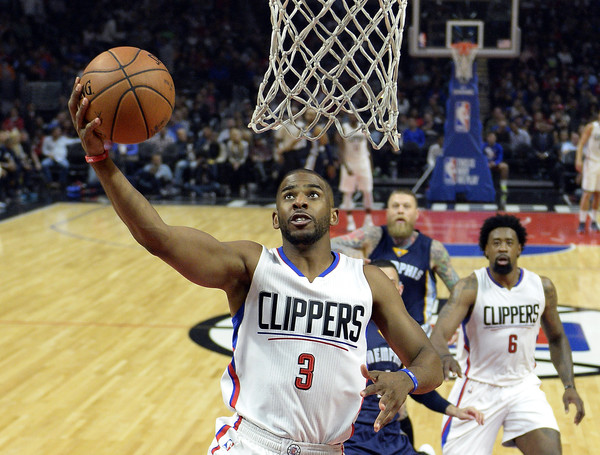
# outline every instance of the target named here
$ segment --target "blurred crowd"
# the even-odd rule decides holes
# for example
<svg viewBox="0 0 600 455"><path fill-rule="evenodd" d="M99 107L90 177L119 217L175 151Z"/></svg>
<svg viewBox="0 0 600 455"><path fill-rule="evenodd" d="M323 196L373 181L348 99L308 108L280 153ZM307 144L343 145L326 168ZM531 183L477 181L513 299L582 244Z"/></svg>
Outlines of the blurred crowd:
<svg viewBox="0 0 600 455"><path fill-rule="evenodd" d="M269 133L257 135L247 128L268 58L271 26L268 3L246 0L160 1L145 0L125 5L106 0L80 2L75 10L64 0L0 0L0 203L31 199L48 188L64 191L75 183L86 190L97 188L93 173L82 163L82 153L65 107L74 79L94 56L111 47L128 44L154 52L171 71L177 90L176 106L169 126L151 139L137 146L114 145L113 158L142 192L158 197L195 196L212 197L234 195L243 197L255 192L271 192L281 174L301 156L314 158L312 165L336 186L339 165L335 141L285 143L285 139ZM573 169L574 152L582 126L597 117L600 94L598 52L598 24L588 20L600 14L600 4L591 0L522 0L519 20L522 33L522 55L516 59L489 60L489 115L483 119L484 131L482 149L490 158L490 166L502 172L502 177L551 180L559 192L573 193L577 186L577 174ZM375 177L419 177L427 164L427 153L440 153L444 126L450 59L413 59L404 49L398 88L400 116L398 129L404 133L401 153L385 148L373 152Z"/></svg>

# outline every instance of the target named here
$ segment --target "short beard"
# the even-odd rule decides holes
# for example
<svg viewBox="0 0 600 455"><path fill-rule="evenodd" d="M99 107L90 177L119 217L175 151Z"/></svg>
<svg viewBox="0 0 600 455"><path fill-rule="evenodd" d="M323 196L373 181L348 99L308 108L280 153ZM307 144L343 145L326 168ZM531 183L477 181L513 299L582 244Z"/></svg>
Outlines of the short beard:
<svg viewBox="0 0 600 455"><path fill-rule="evenodd" d="M507 275L513 271L513 266L511 262L509 262L505 265L501 265L496 262L495 262L493 266L493 271L498 274L501 275Z"/></svg>
<svg viewBox="0 0 600 455"><path fill-rule="evenodd" d="M303 245L307 246L312 245L321 239L329 230L329 217L324 217L321 219L315 220L315 226L314 230L306 232L302 231L295 231L293 234L286 223L279 226L282 233L283 238L293 245L297 246L299 245Z"/></svg>

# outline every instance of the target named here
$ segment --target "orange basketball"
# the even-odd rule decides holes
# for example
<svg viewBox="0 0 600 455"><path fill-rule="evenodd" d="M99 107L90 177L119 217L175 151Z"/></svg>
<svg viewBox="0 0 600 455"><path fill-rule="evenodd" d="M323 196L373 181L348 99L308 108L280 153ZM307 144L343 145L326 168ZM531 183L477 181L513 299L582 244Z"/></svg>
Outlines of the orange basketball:
<svg viewBox="0 0 600 455"><path fill-rule="evenodd" d="M93 59L85 69L81 79L82 93L90 102L86 115L86 122L98 117L103 121L97 130L105 139L122 144L133 144L145 141L163 128L168 122L172 114L175 98L175 89L171 75L163 63L151 53L134 47L116 47L102 53Z"/></svg>

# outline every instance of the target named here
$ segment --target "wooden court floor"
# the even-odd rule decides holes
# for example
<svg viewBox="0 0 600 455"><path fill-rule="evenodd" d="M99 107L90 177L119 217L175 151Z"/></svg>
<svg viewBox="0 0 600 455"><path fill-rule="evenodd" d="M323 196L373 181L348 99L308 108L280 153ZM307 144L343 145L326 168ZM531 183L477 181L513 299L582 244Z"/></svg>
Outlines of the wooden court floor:
<svg viewBox="0 0 600 455"><path fill-rule="evenodd" d="M128 455L205 454L213 434L215 417L228 414L220 396L219 379L230 358L194 344L187 333L197 323L228 313L224 292L196 287L137 245L109 206L100 204L60 203L0 222L0 455ZM600 413L598 364L600 360L600 324L594 324L600 311L600 249L595 238L587 237L566 238L567 250L522 257L520 264L550 278L556 283L560 304L585 310L565 314L565 319L580 325L587 350L578 345L582 375L575 381L586 406L587 416L579 426L572 425L573 411L566 416L561 402L562 390L559 379L543 379L543 387L559 421L565 454L598 454ZM279 233L271 228L270 209L190 206L156 206L167 223L198 227L222 240L251 239L271 247L280 245ZM476 231L480 215L474 214L471 221L434 214L422 217L421 229L452 244L451 231L463 236L456 241L476 243L474 238L461 238ZM417 445L428 442L440 453L439 438L441 417L414 402L409 403ZM546 224L572 226L573 219L544 221L544 216L527 225L537 243L561 243L555 233L545 235ZM485 264L480 257L453 257L458 274L462 276ZM498 446L494 454L518 453ZM446 397L452 384L446 383L439 390ZM384 222L381 212L375 220ZM583 323L575 319L582 314Z"/></svg>

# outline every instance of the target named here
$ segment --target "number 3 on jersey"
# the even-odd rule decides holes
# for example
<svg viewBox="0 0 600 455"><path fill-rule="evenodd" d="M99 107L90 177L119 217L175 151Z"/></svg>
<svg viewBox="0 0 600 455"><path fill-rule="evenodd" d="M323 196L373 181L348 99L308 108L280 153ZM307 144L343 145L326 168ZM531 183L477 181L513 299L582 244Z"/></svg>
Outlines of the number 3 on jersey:
<svg viewBox="0 0 600 455"><path fill-rule="evenodd" d="M510 334L508 340L509 340L508 345L508 352L511 353L516 353L517 349L517 338L518 338L516 334Z"/></svg>
<svg viewBox="0 0 600 455"><path fill-rule="evenodd" d="M300 376L296 376L295 385L298 389L303 390L308 390L312 386L312 382L314 367L314 355L306 353L301 353L298 359L298 363L301 367L299 371Z"/></svg>

